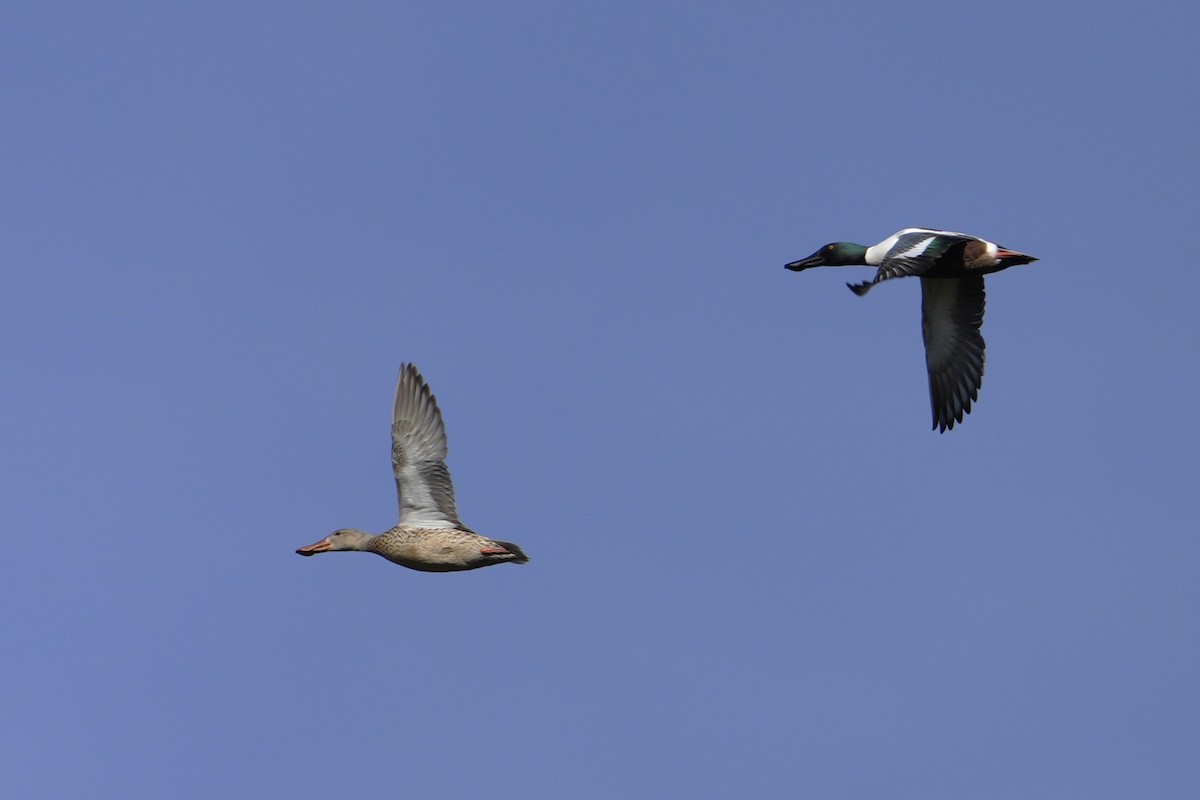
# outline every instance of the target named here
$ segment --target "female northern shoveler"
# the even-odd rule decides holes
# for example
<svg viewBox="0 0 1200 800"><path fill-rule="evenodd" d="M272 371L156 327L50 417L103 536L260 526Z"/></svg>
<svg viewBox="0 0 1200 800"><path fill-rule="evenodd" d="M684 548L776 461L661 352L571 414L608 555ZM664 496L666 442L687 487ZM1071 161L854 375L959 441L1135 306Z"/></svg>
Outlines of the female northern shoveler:
<svg viewBox="0 0 1200 800"><path fill-rule="evenodd" d="M447 441L442 418L434 396L414 365L402 364L395 391L392 430L392 459L400 506L399 524L378 536L354 529L340 529L316 543L296 550L299 555L310 556L318 553L347 550L373 552L393 562L415 570L437 572L468 570L506 562L525 563L529 560L517 545L484 537L468 529L457 517L453 486L446 463Z"/></svg>

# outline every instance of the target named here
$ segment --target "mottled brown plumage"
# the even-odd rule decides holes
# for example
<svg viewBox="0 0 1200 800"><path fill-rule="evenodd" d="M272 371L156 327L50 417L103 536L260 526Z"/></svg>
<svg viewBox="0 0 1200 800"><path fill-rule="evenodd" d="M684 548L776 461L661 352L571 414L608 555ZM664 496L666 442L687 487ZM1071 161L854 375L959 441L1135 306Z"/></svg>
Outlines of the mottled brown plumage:
<svg viewBox="0 0 1200 800"><path fill-rule="evenodd" d="M528 559L517 544L486 538L470 530L458 518L451 478L445 463L447 442L443 421L434 396L414 365L402 364L397 382L393 410L392 439L392 462L396 480L400 512L399 524L378 536L352 529L342 529L311 545L297 549L298 554L306 556L335 551L359 551L372 552L410 569L433 572L463 571L505 562L526 563Z"/></svg>

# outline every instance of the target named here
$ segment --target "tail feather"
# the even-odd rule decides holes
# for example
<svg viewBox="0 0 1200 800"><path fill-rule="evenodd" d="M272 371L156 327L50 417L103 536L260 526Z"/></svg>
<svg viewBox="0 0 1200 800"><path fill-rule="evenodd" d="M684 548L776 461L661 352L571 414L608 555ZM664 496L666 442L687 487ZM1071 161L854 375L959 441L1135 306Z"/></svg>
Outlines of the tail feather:
<svg viewBox="0 0 1200 800"><path fill-rule="evenodd" d="M511 559L512 563L522 564L527 563L529 559L519 546L510 542L497 540L493 540L497 544L504 548L516 558Z"/></svg>

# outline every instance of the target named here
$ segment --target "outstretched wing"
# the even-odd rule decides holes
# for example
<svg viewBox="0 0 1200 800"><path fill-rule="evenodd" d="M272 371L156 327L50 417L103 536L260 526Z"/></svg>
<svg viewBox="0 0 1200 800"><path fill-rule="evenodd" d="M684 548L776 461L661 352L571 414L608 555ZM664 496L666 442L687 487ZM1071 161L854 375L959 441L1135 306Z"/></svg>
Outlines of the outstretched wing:
<svg viewBox="0 0 1200 800"><path fill-rule="evenodd" d="M443 421L434 396L415 366L402 363L395 391L392 431L392 459L398 492L400 525L419 528L463 528L457 515L452 482L445 460L447 453L447 441Z"/></svg>
<svg viewBox="0 0 1200 800"><path fill-rule="evenodd" d="M944 432L960 422L978 396L984 370L984 340L980 332L985 306L984 278L977 273L957 278L922 278L922 323L933 416L933 427Z"/></svg>
<svg viewBox="0 0 1200 800"><path fill-rule="evenodd" d="M963 246L975 238L966 235L940 231L917 231L902 235L888 252L880 266L881 279L911 275L920 275L930 270L936 262L955 246Z"/></svg>
<svg viewBox="0 0 1200 800"><path fill-rule="evenodd" d="M857 284L848 284L857 295L862 296L876 284L892 278L923 275L935 269L939 261L957 248L961 250L969 242L976 241L975 237L954 232L928 229L906 229L895 235L895 240L887 250L879 264L876 275L870 280ZM886 241L880 244L886 246Z"/></svg>

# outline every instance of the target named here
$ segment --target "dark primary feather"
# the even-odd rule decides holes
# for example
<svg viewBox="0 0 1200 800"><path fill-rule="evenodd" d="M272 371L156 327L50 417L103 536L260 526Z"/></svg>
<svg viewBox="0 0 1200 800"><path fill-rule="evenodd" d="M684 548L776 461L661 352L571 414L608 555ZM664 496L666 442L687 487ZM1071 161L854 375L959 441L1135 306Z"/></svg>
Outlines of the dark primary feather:
<svg viewBox="0 0 1200 800"><path fill-rule="evenodd" d="M944 432L960 422L978 396L984 370L984 340L980 332L985 306L984 278L980 275L971 274L956 278L922 278L922 327L926 353L934 427Z"/></svg>

